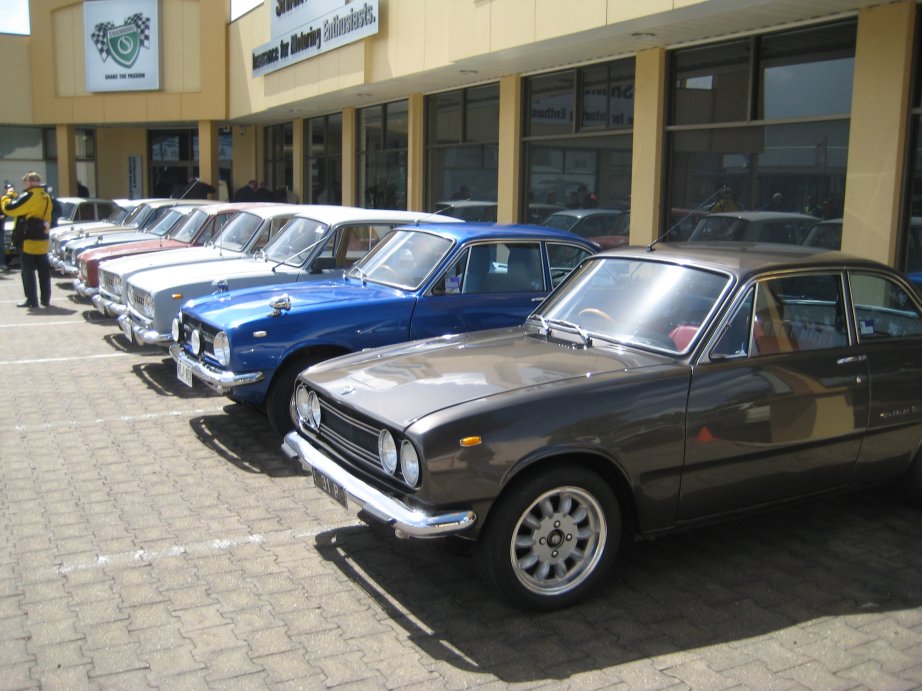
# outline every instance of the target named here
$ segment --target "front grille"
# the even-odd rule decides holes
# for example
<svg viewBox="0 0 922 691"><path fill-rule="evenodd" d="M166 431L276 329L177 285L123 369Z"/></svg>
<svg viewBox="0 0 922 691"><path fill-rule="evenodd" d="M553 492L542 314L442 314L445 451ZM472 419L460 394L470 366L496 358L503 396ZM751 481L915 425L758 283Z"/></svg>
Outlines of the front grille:
<svg viewBox="0 0 922 691"><path fill-rule="evenodd" d="M185 350L191 354L191 352L187 346L192 332L196 329L200 330L202 345L202 353L199 357L200 360L206 355L214 360L214 339L218 331L211 326L203 323L184 314L182 321L182 333L181 335Z"/></svg>
<svg viewBox="0 0 922 691"><path fill-rule="evenodd" d="M129 304L137 313L148 316L144 304L146 296L146 293L130 287L128 292Z"/></svg>
<svg viewBox="0 0 922 691"><path fill-rule="evenodd" d="M371 466L376 470L383 472L378 456L378 437L380 429L364 422L325 399L321 398L321 426L319 436L327 443L345 456Z"/></svg>

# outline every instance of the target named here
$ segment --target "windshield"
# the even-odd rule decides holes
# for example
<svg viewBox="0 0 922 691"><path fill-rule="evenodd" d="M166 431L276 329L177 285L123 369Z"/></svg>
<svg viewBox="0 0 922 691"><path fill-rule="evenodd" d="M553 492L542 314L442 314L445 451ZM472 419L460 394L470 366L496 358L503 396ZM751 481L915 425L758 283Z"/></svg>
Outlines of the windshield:
<svg viewBox="0 0 922 691"><path fill-rule="evenodd" d="M76 207L75 203L69 202L64 202L59 200L62 210L60 216L61 219L72 219L75 213Z"/></svg>
<svg viewBox="0 0 922 691"><path fill-rule="evenodd" d="M624 257L596 257L583 262L558 293L552 294L530 318L553 330L559 327L563 330L609 341L678 353L688 349L709 317L730 280L728 276L699 269L662 262Z"/></svg>
<svg viewBox="0 0 922 691"><path fill-rule="evenodd" d="M438 265L452 246L451 240L422 231L407 229L399 229L391 232L348 272L349 276L409 289L416 289Z"/></svg>
<svg viewBox="0 0 922 691"><path fill-rule="evenodd" d="M129 212L127 216L123 219L122 223L127 226L141 227L141 225L153 211L151 207L145 204L139 204Z"/></svg>
<svg viewBox="0 0 922 691"><path fill-rule="evenodd" d="M568 230L575 225L579 218L570 214L555 214L550 215L542 221L541 225L552 228L562 230Z"/></svg>
<svg viewBox="0 0 922 691"><path fill-rule="evenodd" d="M195 237L202 226L208 218L208 214L200 209L197 209L187 214L185 220L177 224L170 232L171 239L183 242L192 242Z"/></svg>
<svg viewBox="0 0 922 691"><path fill-rule="evenodd" d="M224 227L213 243L217 247L231 251L242 252L248 247L262 220L261 218L250 213L241 212L235 215Z"/></svg>
<svg viewBox="0 0 922 691"><path fill-rule="evenodd" d="M107 222L115 224L120 224L125 222L129 214L127 210L121 207L115 206L106 220Z"/></svg>
<svg viewBox="0 0 922 691"><path fill-rule="evenodd" d="M149 228L148 232L157 236L163 237L178 223L184 218L186 214L175 208L171 208L160 216L154 225Z"/></svg>
<svg viewBox="0 0 922 691"><path fill-rule="evenodd" d="M265 247L264 252L267 259L274 262L283 263L295 266L300 266L312 255L312 251L321 243L328 228L325 224L312 219L297 217L290 220L276 238Z"/></svg>

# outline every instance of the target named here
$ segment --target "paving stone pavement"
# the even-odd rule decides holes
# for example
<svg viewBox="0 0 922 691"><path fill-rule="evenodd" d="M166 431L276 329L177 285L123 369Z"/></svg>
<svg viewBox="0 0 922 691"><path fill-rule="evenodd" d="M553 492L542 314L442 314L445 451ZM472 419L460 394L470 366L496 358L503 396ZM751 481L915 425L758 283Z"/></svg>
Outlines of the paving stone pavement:
<svg viewBox="0 0 922 691"><path fill-rule="evenodd" d="M179 385L172 362L160 348L128 348L113 323L74 299L66 281L55 279L52 307L29 314L14 305L22 297L18 274L0 274L0 689L284 688L405 689L517 688L886 689L922 688L922 514L881 488L629 546L602 593L565 612L537 615L512 609L480 584L467 557L436 543L399 541L384 529L364 525L322 494L283 455L262 414L202 389Z"/></svg>

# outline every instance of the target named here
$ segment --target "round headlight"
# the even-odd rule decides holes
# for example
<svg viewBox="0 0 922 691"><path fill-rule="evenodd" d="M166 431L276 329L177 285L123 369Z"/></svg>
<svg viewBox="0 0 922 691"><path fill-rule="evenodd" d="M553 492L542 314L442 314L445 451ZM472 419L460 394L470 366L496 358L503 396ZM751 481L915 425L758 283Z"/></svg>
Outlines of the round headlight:
<svg viewBox="0 0 922 691"><path fill-rule="evenodd" d="M174 342L178 343L181 342L181 337L182 333L181 322L179 317L173 319L171 326L171 336Z"/></svg>
<svg viewBox="0 0 922 691"><path fill-rule="evenodd" d="M321 418L321 412L319 398L315 392L309 390L302 385L298 385L295 392L296 407L299 418L305 421L309 428L315 430L319 429Z"/></svg>
<svg viewBox="0 0 922 691"><path fill-rule="evenodd" d="M393 474L396 470L398 462L398 456L396 444L394 438L388 430L382 430L379 435L378 442L378 446L379 458L384 468L388 473Z"/></svg>
<svg viewBox="0 0 922 691"><path fill-rule="evenodd" d="M228 366L230 361L230 348L228 336L224 331L219 331L215 337L213 345L214 354L217 361L223 366Z"/></svg>
<svg viewBox="0 0 922 691"><path fill-rule="evenodd" d="M400 464L401 472L407 484L414 488L419 480L420 471L419 459L414 446L408 441L404 440L401 445L400 454Z"/></svg>
<svg viewBox="0 0 922 691"><path fill-rule="evenodd" d="M195 328L192 332L190 336L190 347L194 355L197 356L201 354L202 343L201 342L201 334L199 330Z"/></svg>

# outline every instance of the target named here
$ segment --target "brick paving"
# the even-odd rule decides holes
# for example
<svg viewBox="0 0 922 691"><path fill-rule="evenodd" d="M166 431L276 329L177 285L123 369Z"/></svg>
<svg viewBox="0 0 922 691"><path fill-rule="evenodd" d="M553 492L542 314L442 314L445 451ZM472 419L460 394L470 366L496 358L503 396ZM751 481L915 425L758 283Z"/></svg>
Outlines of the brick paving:
<svg viewBox="0 0 922 691"><path fill-rule="evenodd" d="M259 413L201 389L178 384L172 362L161 349L127 348L114 324L73 298L66 282L56 280L52 307L29 315L14 305L22 297L18 273L0 276L0 689L278 688L411 689L507 688L922 689L922 514L881 488L630 546L601 595L565 612L537 615L510 609L477 581L469 559L434 543L399 541L383 528L365 526L320 493L279 451L279 441Z"/></svg>

